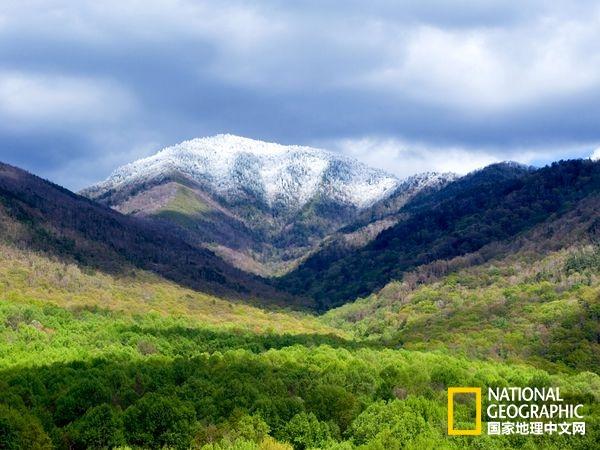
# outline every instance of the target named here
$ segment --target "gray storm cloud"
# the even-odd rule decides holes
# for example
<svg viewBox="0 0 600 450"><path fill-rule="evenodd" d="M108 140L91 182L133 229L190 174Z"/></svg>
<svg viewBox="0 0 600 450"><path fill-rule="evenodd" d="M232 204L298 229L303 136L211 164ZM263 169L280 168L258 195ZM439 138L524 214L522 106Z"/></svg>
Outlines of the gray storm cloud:
<svg viewBox="0 0 600 450"><path fill-rule="evenodd" d="M0 5L0 160L16 164L76 190L106 176L114 167L186 138L229 132L254 138L327 147L403 175L425 170L466 170L507 158L537 164L561 157L589 156L600 143L600 6L595 2L392 2L355 2L307 1L292 2L180 1L8 1Z"/></svg>

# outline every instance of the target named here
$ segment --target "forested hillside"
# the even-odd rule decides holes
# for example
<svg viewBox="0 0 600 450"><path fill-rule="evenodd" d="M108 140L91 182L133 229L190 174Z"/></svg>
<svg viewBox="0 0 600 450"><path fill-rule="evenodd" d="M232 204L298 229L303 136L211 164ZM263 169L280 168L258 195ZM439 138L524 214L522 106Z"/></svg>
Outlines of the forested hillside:
<svg viewBox="0 0 600 450"><path fill-rule="evenodd" d="M168 279L201 291L248 299L278 300L288 303L294 302L294 298L282 294L269 287L258 278L233 268L209 251L193 247L172 233L155 224L128 217L14 167L0 164L0 241L28 249L33 249L88 268L111 274L126 273L134 268L153 271Z"/></svg>
<svg viewBox="0 0 600 450"><path fill-rule="evenodd" d="M161 449L244 450L521 449L595 449L600 438L600 230L597 162L571 161L535 171L511 165L494 166L440 189L421 193L401 208L398 223L355 254L346 248L344 258L373 257L347 269L371 268L339 279L339 292L373 288L378 280L392 280L380 290L319 316L282 307L282 297L268 298L270 288L250 276L227 278L234 272L209 253L200 252L153 225L124 216L6 165L0 169L0 449ZM539 436L447 436L447 388L451 386L502 386L559 387L566 402L584 404L586 436L549 435ZM455 402L456 426L471 427L473 411L467 403ZM214 264L226 280L213 280L197 268Z"/></svg>
<svg viewBox="0 0 600 450"><path fill-rule="evenodd" d="M331 311L325 316L327 322L363 338L394 347L426 350L439 349L478 358L524 362L555 370L588 370L598 372L600 365L600 229L599 224L600 196L583 201L558 220L549 220L512 242L487 246L477 252L447 261L437 261L405 274L402 280L392 282L379 292L358 301Z"/></svg>
<svg viewBox="0 0 600 450"><path fill-rule="evenodd" d="M493 165L458 180L437 192L417 197L400 210L406 216L392 227L385 230L364 247L357 249L338 245L326 246L306 260L300 267L275 281L277 286L297 294L308 295L316 300L322 311L371 293L415 267L438 260L444 260L476 251L485 245L493 242L512 239L552 216L559 217L567 212L580 200L600 194L600 163L586 160L561 161L535 171L509 164Z"/></svg>

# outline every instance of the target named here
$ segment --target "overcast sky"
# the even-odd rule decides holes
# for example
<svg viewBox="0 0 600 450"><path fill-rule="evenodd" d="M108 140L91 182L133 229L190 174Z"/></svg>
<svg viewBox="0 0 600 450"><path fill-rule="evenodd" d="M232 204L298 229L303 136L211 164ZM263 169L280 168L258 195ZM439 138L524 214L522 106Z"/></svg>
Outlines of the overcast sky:
<svg viewBox="0 0 600 450"><path fill-rule="evenodd" d="M495 161L509 159L537 165L560 158L589 156L600 147L600 4L596 1L350 1L268 1L116 0L112 1L4 0L0 2L0 160L18 165L75 190L107 177L113 168L185 139L225 132L287 144L314 145L344 153L402 176L427 170L464 172Z"/></svg>

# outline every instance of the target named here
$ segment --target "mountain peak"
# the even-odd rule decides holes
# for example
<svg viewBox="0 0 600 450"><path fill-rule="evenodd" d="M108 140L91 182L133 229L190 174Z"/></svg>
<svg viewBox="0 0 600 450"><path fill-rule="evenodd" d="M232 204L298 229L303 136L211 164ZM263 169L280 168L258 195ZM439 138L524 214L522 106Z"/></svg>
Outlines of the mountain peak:
<svg viewBox="0 0 600 450"><path fill-rule="evenodd" d="M264 154L279 154L284 153L291 148L298 149L304 149L308 151L317 150L309 147L295 146L287 146L272 142L268 142L249 138L231 134L219 134L212 136L194 138L166 148L160 151L159 154L187 151L199 153L205 151L218 151L226 153L239 153ZM325 153L326 151L318 149Z"/></svg>
<svg viewBox="0 0 600 450"><path fill-rule="evenodd" d="M220 134L215 136L191 139L166 148L154 155L126 165L118 169L105 181L83 191L88 197L97 198L110 191L167 179L175 173L200 184L211 193L227 200L235 202L241 198L256 200L271 208L298 210L314 198L318 198L359 208L367 207L392 192L400 182L397 177L378 169L371 168L356 160L324 150L305 146L285 145L255 140L229 134Z"/></svg>

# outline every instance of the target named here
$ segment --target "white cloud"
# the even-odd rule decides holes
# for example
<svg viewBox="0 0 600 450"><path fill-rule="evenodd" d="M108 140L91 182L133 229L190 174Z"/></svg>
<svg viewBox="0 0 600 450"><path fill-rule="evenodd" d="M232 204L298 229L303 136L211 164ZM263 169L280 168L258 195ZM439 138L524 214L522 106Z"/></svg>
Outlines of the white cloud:
<svg viewBox="0 0 600 450"><path fill-rule="evenodd" d="M371 166L380 168L403 177L407 177L416 173L428 171L465 173L499 161L497 157L479 152L470 152L464 149L456 148L447 148L442 151L431 148L427 149L417 144L408 144L395 139L362 138L362 139L339 141L335 147L342 153L360 160Z"/></svg>
<svg viewBox="0 0 600 450"><path fill-rule="evenodd" d="M376 1L370 9L349 1L347 9L341 10L317 3L286 5L276 1L249 4L241 1L137 0L81 1L74 7L72 2L62 0L8 1L3 15L11 19L6 27L24 33L31 33L111 47L177 42L195 42L199 47L208 46L210 58L197 60L197 71L209 71L220 78L245 86L288 86L309 88L329 86L355 90L377 90L422 102L434 103L463 112L492 111L525 107L540 101L578 93L600 86L600 50L597 31L600 27L600 6L589 3L553 2L552 6L530 0L518 8L499 2L487 2L481 5L460 4L452 9L445 4L391 6ZM506 17L498 22L490 22L490 17ZM186 54L187 58L194 60L195 54Z"/></svg>
<svg viewBox="0 0 600 450"><path fill-rule="evenodd" d="M404 175L426 170L466 172L493 162L508 159L538 163L569 156L586 156L598 143L598 96L600 92L600 5L590 0L451 2L436 0L430 2L346 1L342 9L334 2L317 2L190 0L1 0L0 5L0 142L12 145L12 162L35 162L34 169L52 160L57 167L68 160L89 164L90 183L107 175L108 164L120 164L143 153L148 143L170 144L185 138L227 132L283 142L308 144L319 139L372 165ZM35 144L37 135L42 143L51 135L58 144L53 151ZM56 180L73 176L70 166ZM350 136L369 136L364 139L343 139ZM395 139L369 138L386 135Z"/></svg>
<svg viewBox="0 0 600 450"><path fill-rule="evenodd" d="M429 171L442 172L453 172L459 174L465 174L493 163L508 159L502 154L502 150L495 151L487 149L472 149L449 146L445 147L434 147L415 142L409 143L394 139L363 138L342 140L332 144L332 147L342 153L355 158L371 166L380 168L403 178L417 173ZM512 155L509 159L525 164L530 164L537 160L543 152L523 151Z"/></svg>
<svg viewBox="0 0 600 450"><path fill-rule="evenodd" d="M73 39L106 46L119 46L131 43L164 43L178 40L205 39L224 47L249 48L255 43L266 40L276 26L273 20L254 6L241 2L204 1L200 2L193 0L106 0L102 2L83 0L75 4L69 0L4 0L7 4L0 6L0 18L3 11L10 20L6 22L11 30L21 32L35 30L36 34L47 35L53 38Z"/></svg>
<svg viewBox="0 0 600 450"><path fill-rule="evenodd" d="M121 119L134 109L135 103L133 96L123 88L111 82L89 78L39 73L11 72L0 72L0 116L4 119L3 127L57 126L61 127L86 123L104 124Z"/></svg>
<svg viewBox="0 0 600 450"><path fill-rule="evenodd" d="M600 160L600 146L593 151L593 152L590 157L593 160Z"/></svg>
<svg viewBox="0 0 600 450"><path fill-rule="evenodd" d="M596 8L572 19L560 16L538 17L523 24L505 28L441 28L429 25L421 25L400 31L397 27L388 26L387 35L398 37L386 41L383 47L388 55L383 65L373 68L357 80L351 79L350 83L360 82L377 89L382 89L414 99L444 106L464 112L475 111L492 111L519 108L549 99L558 99L600 86L600 48L596 45L600 26L600 9Z"/></svg>

